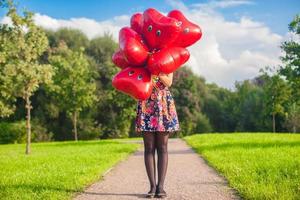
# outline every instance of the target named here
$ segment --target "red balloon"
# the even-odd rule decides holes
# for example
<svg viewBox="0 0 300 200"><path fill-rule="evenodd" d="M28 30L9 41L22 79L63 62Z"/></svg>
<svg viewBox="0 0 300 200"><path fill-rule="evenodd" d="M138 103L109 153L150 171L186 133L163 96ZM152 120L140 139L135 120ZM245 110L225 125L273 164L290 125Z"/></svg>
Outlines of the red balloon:
<svg viewBox="0 0 300 200"><path fill-rule="evenodd" d="M161 72L167 74L174 72L177 69L189 59L190 55L188 50L184 48L180 47L169 47L171 48L166 48L154 53L150 56L148 60L147 67L152 74L157 75Z"/></svg>
<svg viewBox="0 0 300 200"><path fill-rule="evenodd" d="M175 41L179 34L181 29L179 21L174 18L168 17L163 15L156 10L152 8L148 8L150 9L145 10L143 14L143 18L144 20L143 25L142 34L151 50L164 48L166 47Z"/></svg>
<svg viewBox="0 0 300 200"><path fill-rule="evenodd" d="M118 90L124 93L129 95L134 98L138 100L145 100L149 98L151 94L153 87L151 76L150 72L145 68L135 67L127 67L114 76L112 81L112 85Z"/></svg>
<svg viewBox="0 0 300 200"><path fill-rule="evenodd" d="M197 42L202 36L201 28L197 25L191 22L178 10L174 10L168 13L168 16L165 16L153 8L148 8L143 14L139 13L134 14L130 20L130 27L125 27L120 30L119 35L119 48L121 48L112 55L112 62L122 69L122 70L113 77L112 83L113 87L122 92L129 95L137 100L145 100L149 98L152 92L153 86L151 75L157 75L161 73L169 74L175 71L188 60L190 56L189 51L185 48Z"/></svg>
<svg viewBox="0 0 300 200"><path fill-rule="evenodd" d="M175 42L171 45L174 46L187 47L195 43L196 42L202 37L202 33L201 28L197 25L191 22L178 10L174 10L170 12L169 12L168 16L176 19L182 23L181 26L181 31L178 37Z"/></svg>
<svg viewBox="0 0 300 200"><path fill-rule="evenodd" d="M144 42L139 34L132 29L128 27L125 27L120 30L119 35L119 44L120 48L123 52L127 60L131 65L132 66L141 66L145 64L147 60L148 56L148 49Z"/></svg>
<svg viewBox="0 0 300 200"><path fill-rule="evenodd" d="M117 51L113 54L112 59L113 63L122 69L123 69L130 66L130 65L126 59L123 52L120 50Z"/></svg>
<svg viewBox="0 0 300 200"><path fill-rule="evenodd" d="M137 32L137 33L142 34L143 17L143 15L141 13L138 13L134 14L131 18L130 22L131 26L131 28Z"/></svg>

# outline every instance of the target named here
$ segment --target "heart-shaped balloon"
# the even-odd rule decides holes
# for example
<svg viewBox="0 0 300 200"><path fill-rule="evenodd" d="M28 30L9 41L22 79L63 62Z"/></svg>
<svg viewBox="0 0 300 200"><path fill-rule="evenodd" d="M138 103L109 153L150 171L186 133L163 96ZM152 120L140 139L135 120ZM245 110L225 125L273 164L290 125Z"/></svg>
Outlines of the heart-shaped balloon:
<svg viewBox="0 0 300 200"><path fill-rule="evenodd" d="M185 48L193 44L203 36L199 26L191 22L178 10L174 10L168 13L168 16L165 16L153 8L149 8L142 13L135 13L130 20L130 27L125 27L120 30L119 35L119 50L114 53L111 60L119 67L123 69L113 77L112 83L113 87L122 92L129 95L137 100L145 100L149 98L152 92L153 86L151 78L152 75L159 75L159 73L169 74L175 71L181 66L186 63L190 56L189 51Z"/></svg>
<svg viewBox="0 0 300 200"><path fill-rule="evenodd" d="M125 27L120 30L119 35L119 46L127 60L131 65L132 66L141 66L145 64L147 60L148 56L148 49L141 37L137 32L132 29L128 27Z"/></svg>
<svg viewBox="0 0 300 200"><path fill-rule="evenodd" d="M193 44L197 41L202 37L202 33L201 28L197 25L191 22L178 10L174 10L170 12L169 11L168 16L176 19L181 22L181 30L179 35L172 45L173 46L187 47Z"/></svg>
<svg viewBox="0 0 300 200"><path fill-rule="evenodd" d="M127 67L114 76L112 82L113 87L122 92L129 95L134 98L138 100L145 100L149 98L151 94L153 88L153 84L151 79L151 75L147 68L141 67Z"/></svg>
<svg viewBox="0 0 300 200"><path fill-rule="evenodd" d="M168 17L163 15L159 12L152 8L148 8L150 9L145 10L143 14L143 25L142 32L148 46L151 50L164 48L166 47L175 41L179 34L181 29L179 21L174 18Z"/></svg>
<svg viewBox="0 0 300 200"><path fill-rule="evenodd" d="M142 34L143 17L144 16L140 13L136 13L131 17L130 24L131 24L131 28L137 32L137 33Z"/></svg>
<svg viewBox="0 0 300 200"><path fill-rule="evenodd" d="M123 52L120 50L117 51L113 54L112 59L113 63L122 69L123 69L130 66L130 65L126 59Z"/></svg>
<svg viewBox="0 0 300 200"><path fill-rule="evenodd" d="M180 47L170 47L158 51L158 52L153 53L149 58L147 63L147 67L151 73L152 74L157 75L161 72L167 74L174 72L177 69L182 65L189 59L190 55L188 50L184 48Z"/></svg>

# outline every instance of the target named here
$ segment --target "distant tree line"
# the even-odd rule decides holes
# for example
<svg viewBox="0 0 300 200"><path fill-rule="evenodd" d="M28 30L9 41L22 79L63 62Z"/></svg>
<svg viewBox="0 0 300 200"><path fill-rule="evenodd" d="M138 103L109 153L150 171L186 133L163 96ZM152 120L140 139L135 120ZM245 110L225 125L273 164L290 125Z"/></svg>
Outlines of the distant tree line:
<svg viewBox="0 0 300 200"><path fill-rule="evenodd" d="M72 29L63 28L57 31L44 30L33 23L32 13L26 11L23 16L18 14L15 6L0 0L0 6L8 11L7 15L12 19L13 25L0 24L0 143L21 142L57 140L109 138L129 137L136 136L134 129L134 120L136 112L136 101L130 97L115 90L111 84L111 78L120 70L111 62L111 56L118 46L109 34L89 40L81 31ZM183 136L195 133L212 132L299 132L300 128L300 45L295 39L283 43L281 47L284 53L282 58L283 64L277 71L274 66L262 68L258 76L250 80L236 82L234 91L211 84L206 83L205 78L195 74L185 65L174 73L174 79L171 91L174 97L180 123L181 131L176 135ZM300 33L300 20L298 14L289 26L290 31L298 37Z"/></svg>

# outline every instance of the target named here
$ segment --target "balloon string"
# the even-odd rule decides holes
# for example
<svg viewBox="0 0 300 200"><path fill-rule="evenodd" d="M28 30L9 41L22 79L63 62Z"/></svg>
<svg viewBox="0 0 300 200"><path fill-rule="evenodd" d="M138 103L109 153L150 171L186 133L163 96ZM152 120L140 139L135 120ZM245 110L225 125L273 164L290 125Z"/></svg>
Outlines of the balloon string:
<svg viewBox="0 0 300 200"><path fill-rule="evenodd" d="M156 83L159 79L159 77L155 75L152 75L152 81Z"/></svg>
<svg viewBox="0 0 300 200"><path fill-rule="evenodd" d="M158 88L157 83L159 79L159 77L155 75L152 75L152 82L154 86L154 87Z"/></svg>

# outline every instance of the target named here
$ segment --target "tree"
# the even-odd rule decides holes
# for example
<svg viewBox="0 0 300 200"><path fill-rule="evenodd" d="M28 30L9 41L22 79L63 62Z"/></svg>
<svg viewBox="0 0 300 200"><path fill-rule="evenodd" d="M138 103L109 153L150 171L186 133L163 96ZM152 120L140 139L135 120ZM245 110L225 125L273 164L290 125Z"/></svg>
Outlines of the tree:
<svg viewBox="0 0 300 200"><path fill-rule="evenodd" d="M86 48L88 47L89 43L89 41L86 35L81 31L77 29L65 28L61 28L55 32L50 30L45 30L46 33L49 40L50 47L57 47L61 41L64 41L68 47L69 48L72 50L79 50L81 47Z"/></svg>
<svg viewBox="0 0 300 200"><path fill-rule="evenodd" d="M292 127L293 132L296 132L296 128L298 121L300 114L300 43L295 40L288 41L284 41L280 48L284 51L285 55L280 59L283 61L284 65L280 67L279 73L286 78L292 90L292 96L290 99L290 110L288 118L293 128ZM300 30L300 15L296 15L292 22L289 25L289 29L299 40Z"/></svg>
<svg viewBox="0 0 300 200"><path fill-rule="evenodd" d="M262 88L255 84L255 79L251 79L249 80L245 80L241 82L235 82L236 92L236 97L233 101L237 102L232 112L236 115L237 125L234 131L249 131L253 132L258 131L262 131L266 129L265 124L265 118L270 114L265 115L264 110L265 104L263 96L264 92Z"/></svg>
<svg viewBox="0 0 300 200"><path fill-rule="evenodd" d="M132 98L118 91L112 87L112 77L121 70L111 62L111 57L117 47L117 43L113 40L111 35L105 35L105 36L92 39L89 46L86 50L87 54L94 60L94 64L95 70L99 73L96 79L97 83L97 95L100 101L94 109L93 108L95 118L101 126L103 133L102 138L121 138L128 137L131 132L133 133L134 129L133 125L136 109L136 101Z"/></svg>
<svg viewBox="0 0 300 200"><path fill-rule="evenodd" d="M57 48L53 48L50 53L49 61L54 68L55 74L53 78L53 84L49 87L49 91L53 93L57 103L61 109L66 110L70 114L73 124L74 138L76 142L78 140L77 125L77 121L80 113L84 108L89 107L97 100L95 93L96 91L96 85L87 59L83 53L83 49L81 47L80 51L73 51L68 48L66 44L62 40Z"/></svg>
<svg viewBox="0 0 300 200"><path fill-rule="evenodd" d="M267 71L261 70L261 72L263 72L265 76L267 81L265 85L264 86L265 96L266 108L267 112L271 114L272 116L273 132L276 132L276 124L275 119L276 115L280 114L284 115L286 114L285 103L286 105L291 97L291 89L285 80L282 79L278 73L274 73L271 77L267 73ZM272 72L276 71L275 70L268 67L266 67L266 70L268 70Z"/></svg>
<svg viewBox="0 0 300 200"><path fill-rule="evenodd" d="M300 129L300 106L299 106L295 103L293 103L293 104L289 106L288 114L286 115L288 115L286 121L286 126L291 130L292 130L293 133L296 133L298 129L299 131Z"/></svg>
<svg viewBox="0 0 300 200"><path fill-rule="evenodd" d="M17 28L14 28L6 24L0 24L0 80L0 117L7 117L14 113L15 108L14 104L16 100L15 97L12 92L13 91L14 91L13 85L14 87L13 81L9 79L6 72L9 68L7 66L8 62L12 60L12 55L16 55L18 50L15 43L16 38L18 37L18 33ZM8 7L9 3L4 0L0 0L0 7Z"/></svg>
<svg viewBox="0 0 300 200"><path fill-rule="evenodd" d="M187 135L195 133L206 132L210 132L212 129L209 120L206 115L202 112L202 108L204 104L204 98L206 95L205 81L203 78L196 75L188 68L183 66L178 70L174 74L174 78L173 83L170 89L175 102L181 130L180 133L182 135Z"/></svg>
<svg viewBox="0 0 300 200"><path fill-rule="evenodd" d="M54 133L53 135L55 140L69 140L74 138L73 134L69 133L74 130L72 119L69 115L68 112L57 105L55 95L50 92L47 88L41 87L37 93L33 96L32 100L33 104L36 104L36 108L32 114L34 118L38 118L40 123L41 123L50 131ZM65 42L69 49L73 51L80 51L80 47L86 49L90 42L85 34L80 31L80 30L68 28L62 28L56 31L49 30L45 30L47 36L49 41L50 48L57 48L60 42ZM80 120L77 125L78 138L83 139L91 139L98 138L102 133L101 129L100 131L101 125L96 125L97 118L93 116L95 108L88 107L83 109L80 113ZM94 66L94 61L93 57L88 56L84 51L85 56L83 57L87 58L92 71L95 71ZM42 61L49 63L48 58L48 54L46 54L42 57ZM97 93L99 93L99 96L103 95L102 91L97 89ZM98 74L93 72L93 76L96 78ZM22 112L17 106L18 113Z"/></svg>
<svg viewBox="0 0 300 200"><path fill-rule="evenodd" d="M18 15L16 7L13 3L9 2L8 5L8 11L7 16L11 18L12 22L12 25L1 25L0 30L1 34L0 73L2 86L1 91L5 91L0 95L9 99L20 97L24 100L27 113L26 116L27 141L26 146L26 154L30 154L31 132L31 111L32 107L30 98L42 83L48 84L51 82L52 72L52 66L45 64L40 64L39 61L40 56L45 52L48 47L48 41L44 32L34 24L32 17L33 13L25 11L23 16ZM4 109L4 114L8 115L12 113L11 110L12 107L5 107L8 109ZM5 104L0 104L3 108Z"/></svg>
<svg viewBox="0 0 300 200"><path fill-rule="evenodd" d="M207 84L207 94L205 98L205 104L204 102L203 112L207 115L212 126L214 132L231 132L235 131L236 123L238 122L238 118L236 118L237 114L236 113L237 107L236 109L237 100L236 102L237 97L236 93L233 92L225 88L220 87L215 84L216 83L210 83L212 84Z"/></svg>

